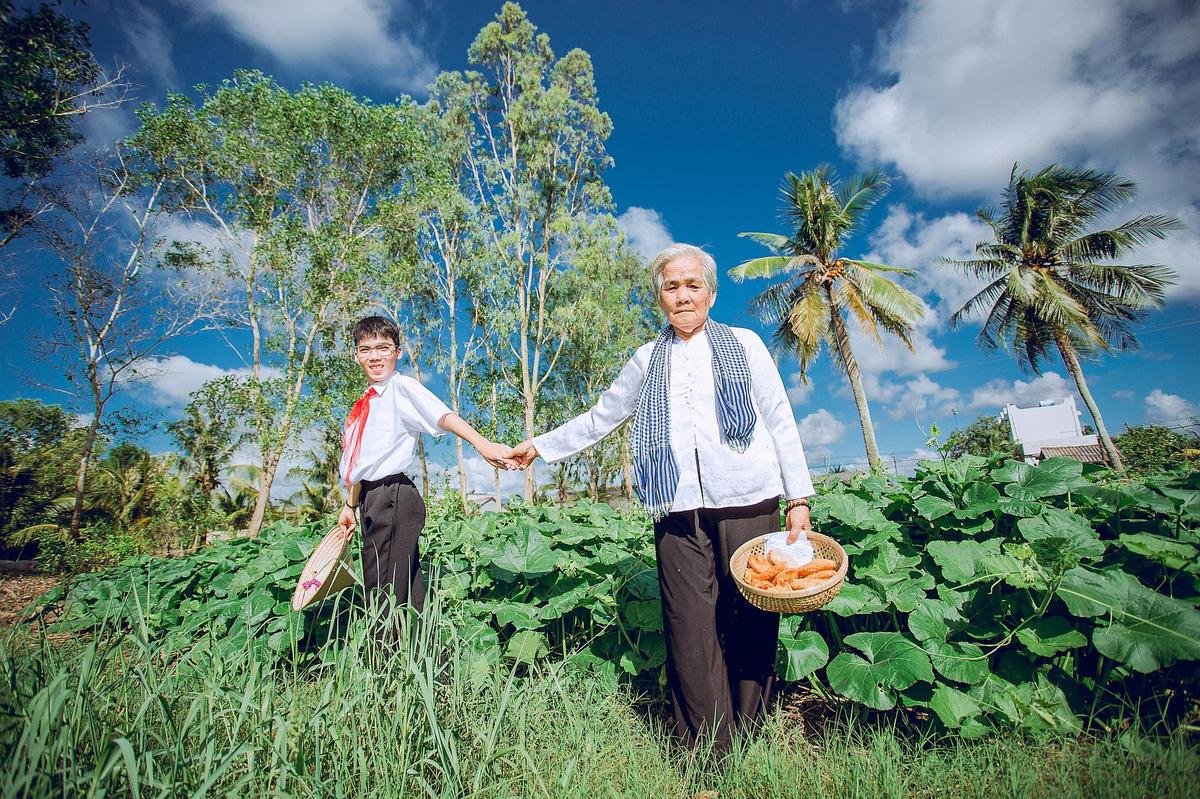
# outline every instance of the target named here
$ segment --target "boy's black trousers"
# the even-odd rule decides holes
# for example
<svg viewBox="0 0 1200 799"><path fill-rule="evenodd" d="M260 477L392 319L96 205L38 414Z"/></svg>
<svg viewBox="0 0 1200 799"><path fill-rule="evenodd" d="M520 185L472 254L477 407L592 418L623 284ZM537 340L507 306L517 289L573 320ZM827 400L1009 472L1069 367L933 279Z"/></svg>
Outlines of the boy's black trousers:
<svg viewBox="0 0 1200 799"><path fill-rule="evenodd" d="M409 603L419 613L423 607L426 591L426 581L420 567L418 541L426 516L425 504L417 488L405 474L397 474L375 481L362 480L361 504L363 539L362 561L365 596L368 606L383 601L388 593L393 594L397 608Z"/></svg>
<svg viewBox="0 0 1200 799"><path fill-rule="evenodd" d="M654 524L654 528L667 652L668 689L673 703L675 734L690 746L709 738L717 754L729 752L735 731L752 724L766 705L773 687L779 616L756 609L742 597L729 571L729 558L738 547L759 535L780 530L779 498L774 498L749 506L672 512Z"/></svg>

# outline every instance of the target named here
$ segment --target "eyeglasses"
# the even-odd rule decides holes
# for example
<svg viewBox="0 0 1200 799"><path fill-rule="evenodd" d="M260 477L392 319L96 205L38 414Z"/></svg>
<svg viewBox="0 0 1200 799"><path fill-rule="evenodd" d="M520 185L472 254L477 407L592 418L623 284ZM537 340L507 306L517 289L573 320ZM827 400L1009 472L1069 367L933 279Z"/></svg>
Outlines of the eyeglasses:
<svg viewBox="0 0 1200 799"><path fill-rule="evenodd" d="M356 352L359 357L367 357L373 354L381 356L388 356L395 348L394 344L386 343L388 344L380 344L373 346L361 346L356 348Z"/></svg>

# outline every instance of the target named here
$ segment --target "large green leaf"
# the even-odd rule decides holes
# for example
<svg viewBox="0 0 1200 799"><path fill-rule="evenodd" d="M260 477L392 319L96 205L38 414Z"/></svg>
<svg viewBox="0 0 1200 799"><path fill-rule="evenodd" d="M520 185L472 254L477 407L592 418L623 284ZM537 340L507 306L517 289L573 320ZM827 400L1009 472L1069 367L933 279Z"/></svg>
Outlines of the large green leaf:
<svg viewBox="0 0 1200 799"><path fill-rule="evenodd" d="M1056 593L1074 615L1084 617L1106 616L1111 620L1107 626L1097 628L1092 635L1093 645L1102 653L1145 674L1177 661L1200 659L1200 612L1190 605L1147 588L1135 578L1118 569L1109 569L1098 573L1078 566L1064 575Z"/></svg>
<svg viewBox="0 0 1200 799"><path fill-rule="evenodd" d="M1082 471L1082 464L1075 460L1064 458L1050 458L1035 466L1012 460L992 472L993 480L1004 484L1004 493L1016 500L1035 500L1065 493L1076 485Z"/></svg>
<svg viewBox="0 0 1200 799"><path fill-rule="evenodd" d="M936 640L926 640L922 645L937 672L948 679L967 684L978 684L990 674L988 660L979 646L971 643L948 642Z"/></svg>
<svg viewBox="0 0 1200 799"><path fill-rule="evenodd" d="M891 533L899 533L899 527L896 523L887 519L878 509L859 497L849 494L836 494L826 498L821 506L829 516L858 531L875 531Z"/></svg>
<svg viewBox="0 0 1200 799"><path fill-rule="evenodd" d="M826 665L829 660L829 649L823 637L815 631L807 630L795 634L781 633L779 640L779 646L776 671L784 680L793 681L801 680Z"/></svg>
<svg viewBox="0 0 1200 799"><path fill-rule="evenodd" d="M975 482L969 485L964 492L962 498L963 508L955 515L959 518L974 518L993 511L997 509L1000 497L998 490L989 483Z"/></svg>
<svg viewBox="0 0 1200 799"><path fill-rule="evenodd" d="M1064 733L1078 732L1080 723L1061 688L1049 682L1044 675L1038 674L1035 681L1015 684L994 675L968 690L968 695L987 709L1007 719L1018 728L1035 732L1050 731Z"/></svg>
<svg viewBox="0 0 1200 799"><path fill-rule="evenodd" d="M998 579L1021 571L1021 564L1014 558L1001 551L1002 538L992 538L982 541L932 541L926 546L930 556L941 570L944 579L954 584L962 584L984 576Z"/></svg>
<svg viewBox="0 0 1200 799"><path fill-rule="evenodd" d="M972 738L985 734L989 729L976 719L982 709L979 703L965 693L949 686L940 685L934 691L928 706L948 728L958 730L963 737Z"/></svg>
<svg viewBox="0 0 1200 799"><path fill-rule="evenodd" d="M961 617L955 607L939 599L927 599L919 604L909 615L907 619L909 629L918 640L925 641L932 639L945 640L950 630L950 621L959 621Z"/></svg>
<svg viewBox="0 0 1200 799"><path fill-rule="evenodd" d="M623 613L633 627L645 630L662 630L662 607L660 601L656 599L650 600L639 600L629 602L623 606Z"/></svg>
<svg viewBox="0 0 1200 799"><path fill-rule="evenodd" d="M1062 651L1082 646L1087 643L1086 637L1072 626L1067 619L1055 616L1038 618L1016 632L1019 641L1035 654L1045 656L1052 656Z"/></svg>
<svg viewBox="0 0 1200 799"><path fill-rule="evenodd" d="M502 627L510 624L518 630L535 630L540 628L543 624L538 607L534 604L512 601L508 601L500 604L496 611L496 621Z"/></svg>
<svg viewBox="0 0 1200 799"><path fill-rule="evenodd" d="M888 710L895 706L898 692L907 688L919 681L932 682L934 677L929 659L919 647L900 633L888 632L865 632L846 636L844 643L861 651L865 657L849 652L841 652L829 664L825 671L831 687L846 697L879 710Z"/></svg>
<svg viewBox="0 0 1200 799"><path fill-rule="evenodd" d="M514 539L506 542L502 549L493 557L491 563L499 572L498 577L505 580L512 580L516 575L537 576L552 572L558 561L558 556L550 547L545 537L535 529L526 528L519 531Z"/></svg>
<svg viewBox="0 0 1200 799"><path fill-rule="evenodd" d="M952 513L956 510L955 504L939 496L928 494L916 499L913 503L914 507L922 517L930 521L934 521L942 517Z"/></svg>
<svg viewBox="0 0 1200 799"><path fill-rule="evenodd" d="M883 611L887 606L886 600L870 587L858 583L844 582L838 594L822 609L846 617Z"/></svg>
<svg viewBox="0 0 1200 799"><path fill-rule="evenodd" d="M1059 572L1075 566L1082 560L1099 558L1104 554L1105 546L1091 525L1077 514L1055 508L1047 508L1035 517L1024 518L1017 520L1017 526L1025 540L1030 543L1040 562Z"/></svg>
<svg viewBox="0 0 1200 799"><path fill-rule="evenodd" d="M1197 548L1191 544L1148 533L1138 533L1134 534L1120 534L1118 541L1129 551L1173 569L1187 569L1194 572L1197 566Z"/></svg>
<svg viewBox="0 0 1200 799"><path fill-rule="evenodd" d="M511 637L505 649L505 656L522 663L532 663L546 655L548 649L546 636L542 633L530 630L521 630Z"/></svg>

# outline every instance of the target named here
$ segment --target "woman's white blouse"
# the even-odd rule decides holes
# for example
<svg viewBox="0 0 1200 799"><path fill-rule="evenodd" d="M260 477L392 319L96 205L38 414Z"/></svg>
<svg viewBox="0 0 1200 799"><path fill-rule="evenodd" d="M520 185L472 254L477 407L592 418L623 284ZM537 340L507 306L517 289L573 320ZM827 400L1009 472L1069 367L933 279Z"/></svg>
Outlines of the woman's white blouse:
<svg viewBox="0 0 1200 799"><path fill-rule="evenodd" d="M712 356L706 332L702 330L686 341L675 338L671 345L670 396L670 442L681 476L670 511L750 505L777 495L795 499L815 493L792 410L780 374L764 343L755 332L741 328L730 328L745 348L752 381L752 398L757 416L752 442L745 452L739 454L722 443L717 419ZM538 452L548 463L561 460L588 448L610 433L633 414L654 345L653 340L639 348L592 409L533 440Z"/></svg>
<svg viewBox="0 0 1200 799"><path fill-rule="evenodd" d="M438 424L441 419L452 411L446 404L414 378L394 372L389 379L373 384L378 394L370 399L367 420L358 457L350 477L351 484L364 480L377 480L403 472L413 463L418 436L423 433L439 436L445 432Z"/></svg>

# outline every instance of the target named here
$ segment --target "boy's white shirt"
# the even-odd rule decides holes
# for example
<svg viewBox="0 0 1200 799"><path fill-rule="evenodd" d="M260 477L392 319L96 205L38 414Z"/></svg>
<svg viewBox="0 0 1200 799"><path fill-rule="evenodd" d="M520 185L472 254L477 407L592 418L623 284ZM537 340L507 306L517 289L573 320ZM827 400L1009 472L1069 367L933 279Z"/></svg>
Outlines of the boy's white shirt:
<svg viewBox="0 0 1200 799"><path fill-rule="evenodd" d="M369 400L369 409L360 449L353 471L349 476L351 485L362 480L377 480L403 472L412 464L415 456L418 435L423 433L439 436L447 432L438 426L439 420L453 412L445 403L416 380L396 372L386 379L372 385L378 394ZM343 485L346 479L344 454L341 466Z"/></svg>
<svg viewBox="0 0 1200 799"><path fill-rule="evenodd" d="M777 495L795 499L815 493L790 402L776 365L758 334L748 329L733 327L732 331L745 348L752 381L752 399L757 415L752 444L741 454L722 444L715 411L715 387L711 363L712 356L706 333L703 329L686 341L676 338L671 345L670 400L671 444L680 475L671 511L751 505ZM539 454L549 463L569 457L598 442L633 414L655 342L651 341L639 348L591 410L532 440Z"/></svg>

